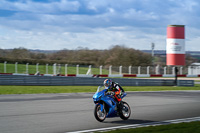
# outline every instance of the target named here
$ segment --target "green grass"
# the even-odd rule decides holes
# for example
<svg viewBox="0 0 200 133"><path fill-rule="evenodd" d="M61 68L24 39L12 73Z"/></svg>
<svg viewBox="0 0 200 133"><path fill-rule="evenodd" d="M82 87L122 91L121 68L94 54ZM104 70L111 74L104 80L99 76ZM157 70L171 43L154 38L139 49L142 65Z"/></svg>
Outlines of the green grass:
<svg viewBox="0 0 200 133"><path fill-rule="evenodd" d="M95 92L97 88L96 86L0 86L0 94L32 94L49 93L72 93L89 92Z"/></svg>
<svg viewBox="0 0 200 133"><path fill-rule="evenodd" d="M73 93L90 92L96 92L97 86L0 86L0 94L32 94L49 93ZM200 85L198 84L193 87L181 87L163 86L135 86L124 86L125 91L166 91L183 90L200 90Z"/></svg>
<svg viewBox="0 0 200 133"><path fill-rule="evenodd" d="M15 73L15 64L11 64L7 63L6 66L6 73ZM26 71L26 65L24 64L18 64L17 67L17 73L24 73L25 75ZM28 73L31 74L35 74L36 72L36 65L28 65ZM67 73L70 74L76 74L76 67L68 66L67 69ZM46 74L46 65L39 65L39 68L38 69L41 74ZM88 70L88 67L79 67L79 74L86 74ZM94 74L98 74L100 73L100 69L98 68L92 68L92 73ZM48 69L48 74L53 74L53 66L50 66L49 64ZM4 73L4 63L0 63L0 73ZM63 66L61 66L61 74L65 74L65 67ZM102 69L102 74L107 74L110 72L106 69ZM58 67L57 68L58 70Z"/></svg>
<svg viewBox="0 0 200 133"><path fill-rule="evenodd" d="M196 122L183 123L175 124L166 125L156 126L145 127L130 129L123 129L119 130L121 129L105 132L108 133L199 133L200 131L200 121L196 121Z"/></svg>

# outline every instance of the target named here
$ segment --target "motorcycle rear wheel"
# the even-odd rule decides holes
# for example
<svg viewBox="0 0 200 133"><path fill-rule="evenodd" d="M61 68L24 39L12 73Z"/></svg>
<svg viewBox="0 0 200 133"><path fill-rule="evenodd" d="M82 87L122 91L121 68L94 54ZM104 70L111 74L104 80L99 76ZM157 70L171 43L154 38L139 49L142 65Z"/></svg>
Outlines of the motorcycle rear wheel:
<svg viewBox="0 0 200 133"><path fill-rule="evenodd" d="M126 120L130 117L131 113L131 110L129 105L127 104L129 103L123 102L123 106L124 107L120 108L119 114L121 119Z"/></svg>
<svg viewBox="0 0 200 133"><path fill-rule="evenodd" d="M101 105L100 104L96 104L95 106L94 113L95 118L100 122L103 122L106 118L106 113L107 115L105 108L104 108L102 112L101 110Z"/></svg>

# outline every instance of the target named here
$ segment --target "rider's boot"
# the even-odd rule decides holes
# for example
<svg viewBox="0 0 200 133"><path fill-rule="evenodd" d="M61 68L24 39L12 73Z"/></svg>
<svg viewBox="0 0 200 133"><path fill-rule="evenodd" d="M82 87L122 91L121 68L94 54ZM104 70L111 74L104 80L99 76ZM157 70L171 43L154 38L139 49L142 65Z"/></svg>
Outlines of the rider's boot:
<svg viewBox="0 0 200 133"><path fill-rule="evenodd" d="M122 110L123 107L124 106L122 101L119 101L119 105Z"/></svg>
<svg viewBox="0 0 200 133"><path fill-rule="evenodd" d="M120 102L117 102L117 107L120 111L123 107L124 106L122 101L118 101Z"/></svg>

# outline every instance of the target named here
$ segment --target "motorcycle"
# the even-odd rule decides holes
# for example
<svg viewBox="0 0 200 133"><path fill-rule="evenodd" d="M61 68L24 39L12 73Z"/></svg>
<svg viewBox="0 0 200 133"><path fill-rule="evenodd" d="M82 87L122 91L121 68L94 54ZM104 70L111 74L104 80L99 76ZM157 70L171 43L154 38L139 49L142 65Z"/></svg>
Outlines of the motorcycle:
<svg viewBox="0 0 200 133"><path fill-rule="evenodd" d="M108 92L108 91L105 87L99 86L97 89L96 93L93 96L93 100L95 104L94 113L95 118L99 121L102 122L107 118L115 117L119 117L124 120L126 120L130 117L131 113L131 111L130 107L127 102L121 101L121 102L119 105L118 102L116 102L114 98L114 94L112 92ZM128 94L124 93L123 94L121 97L121 99L125 97Z"/></svg>

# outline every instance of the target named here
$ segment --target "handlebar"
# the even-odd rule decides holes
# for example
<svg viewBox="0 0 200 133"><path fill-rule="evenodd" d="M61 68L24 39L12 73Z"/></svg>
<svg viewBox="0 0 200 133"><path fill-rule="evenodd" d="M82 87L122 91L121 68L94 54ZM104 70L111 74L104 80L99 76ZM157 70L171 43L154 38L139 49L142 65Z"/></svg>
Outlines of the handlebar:
<svg viewBox="0 0 200 133"><path fill-rule="evenodd" d="M106 95L112 95L112 96L116 94L113 92L106 92Z"/></svg>

